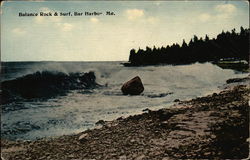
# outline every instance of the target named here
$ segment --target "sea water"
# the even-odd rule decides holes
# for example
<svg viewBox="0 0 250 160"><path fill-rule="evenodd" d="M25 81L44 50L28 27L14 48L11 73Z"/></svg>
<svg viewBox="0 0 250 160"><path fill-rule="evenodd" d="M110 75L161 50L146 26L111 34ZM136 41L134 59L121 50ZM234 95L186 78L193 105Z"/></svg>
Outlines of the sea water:
<svg viewBox="0 0 250 160"><path fill-rule="evenodd" d="M96 77L96 82L102 86L90 89L82 89L68 90L65 95L59 95L52 98L15 101L1 105L2 110L1 121L1 137L14 140L18 139L33 140L39 138L66 135L77 133L95 127L95 123L100 120L112 120L121 117L142 113L142 110L147 108L152 110L170 107L175 99L186 100L210 94L214 92L218 92L225 83L227 79L247 76L246 74L236 73L232 70L221 69L217 66L210 63L206 63L202 64L198 63L187 65L163 65L140 67L125 67L119 62L3 62L1 65L1 82L15 79L26 75L44 71L55 72L62 72L66 74L75 73L86 73L92 71ZM136 76L141 78L145 88L143 93L137 96L123 95L121 91L121 86L127 81Z"/></svg>

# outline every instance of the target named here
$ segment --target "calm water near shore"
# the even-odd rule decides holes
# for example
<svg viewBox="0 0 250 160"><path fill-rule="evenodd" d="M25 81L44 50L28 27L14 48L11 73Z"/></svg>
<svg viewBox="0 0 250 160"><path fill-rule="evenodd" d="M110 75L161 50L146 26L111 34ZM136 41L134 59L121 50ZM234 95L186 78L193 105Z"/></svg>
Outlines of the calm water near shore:
<svg viewBox="0 0 250 160"><path fill-rule="evenodd" d="M2 105L1 128L1 137L11 139L26 139L31 140L44 137L66 135L80 132L89 128L93 128L98 120L110 120L115 119L121 116L127 116L133 114L141 113L143 109L147 108L152 109L157 109L170 106L176 98L183 100L207 95L214 92L218 92L225 83L227 79L244 77L248 74L237 73L229 69L222 69L217 66L210 63L173 66L169 65L161 66L133 67L125 67L118 62L20 62L10 63L4 62L1 67L1 82L13 79L37 72L37 71L62 72L67 74L72 73L79 73L93 71L96 77L96 82L103 86L92 89L87 89L71 90L65 95L47 99L41 99L16 101ZM144 85L145 90L140 96L128 96L122 95L120 89L123 83L136 76L140 76Z"/></svg>

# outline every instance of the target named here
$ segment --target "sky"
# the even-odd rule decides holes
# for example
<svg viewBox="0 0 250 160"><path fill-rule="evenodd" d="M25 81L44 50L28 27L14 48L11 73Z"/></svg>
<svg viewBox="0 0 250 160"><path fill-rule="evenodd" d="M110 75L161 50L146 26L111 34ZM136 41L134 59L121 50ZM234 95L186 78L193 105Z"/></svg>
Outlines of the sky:
<svg viewBox="0 0 250 160"><path fill-rule="evenodd" d="M1 8L1 61L127 61L132 48L139 49L139 47L143 49L147 46L152 47L154 46L159 47L177 43L181 44L184 38L188 43L194 34L199 37L203 37L207 34L211 39L223 31L231 31L234 27L238 32L240 27L249 28L249 1L182 1L82 1L42 1L38 2L30 1L10 1L2 3ZM38 16L31 16L19 17L20 12L32 13L49 12L53 13L84 12L102 12L103 14L99 16L54 16L50 17ZM105 15L107 11L114 12L116 15Z"/></svg>

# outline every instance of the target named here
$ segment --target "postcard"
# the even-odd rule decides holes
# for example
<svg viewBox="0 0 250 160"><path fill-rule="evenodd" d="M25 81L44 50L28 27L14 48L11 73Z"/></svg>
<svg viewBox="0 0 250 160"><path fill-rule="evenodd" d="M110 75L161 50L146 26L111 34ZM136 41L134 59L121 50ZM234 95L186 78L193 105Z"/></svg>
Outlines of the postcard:
<svg viewBox="0 0 250 160"><path fill-rule="evenodd" d="M1 1L1 88L0 92L1 118L1 159L6 160L19 159L94 160L115 159L119 160L176 159L249 159L249 98L250 92L249 79L249 2L244 0L218 1L193 1L189 0L173 1L168 0L164 1L151 0L147 1L41 1Z"/></svg>

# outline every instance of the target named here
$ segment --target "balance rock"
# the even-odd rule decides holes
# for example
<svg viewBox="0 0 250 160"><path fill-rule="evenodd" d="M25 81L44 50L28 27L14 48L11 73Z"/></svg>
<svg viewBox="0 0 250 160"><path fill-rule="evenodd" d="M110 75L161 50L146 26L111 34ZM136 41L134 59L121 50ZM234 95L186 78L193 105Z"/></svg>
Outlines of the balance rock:
<svg viewBox="0 0 250 160"><path fill-rule="evenodd" d="M140 78L140 77L137 76L127 82L123 84L122 88L121 89L123 93L123 94L128 95L128 94L131 95L137 95L141 94L144 90L144 87Z"/></svg>

